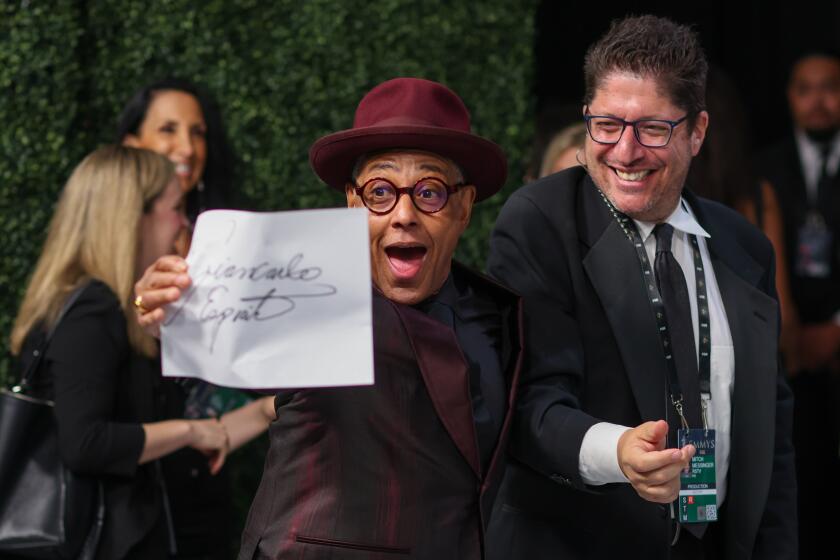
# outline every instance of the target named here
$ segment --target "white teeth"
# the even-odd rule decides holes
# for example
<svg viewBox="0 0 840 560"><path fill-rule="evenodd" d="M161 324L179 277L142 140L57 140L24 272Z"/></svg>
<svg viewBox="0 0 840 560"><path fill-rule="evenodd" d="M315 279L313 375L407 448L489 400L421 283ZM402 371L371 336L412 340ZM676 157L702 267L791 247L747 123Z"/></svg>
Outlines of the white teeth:
<svg viewBox="0 0 840 560"><path fill-rule="evenodd" d="M188 164L181 163L176 165L175 168L176 173L181 174L189 174L191 171L191 166Z"/></svg>
<svg viewBox="0 0 840 560"><path fill-rule="evenodd" d="M618 175L620 179L628 181L639 181L645 177L650 173L650 170L644 170L636 172L625 172L615 169L616 174Z"/></svg>

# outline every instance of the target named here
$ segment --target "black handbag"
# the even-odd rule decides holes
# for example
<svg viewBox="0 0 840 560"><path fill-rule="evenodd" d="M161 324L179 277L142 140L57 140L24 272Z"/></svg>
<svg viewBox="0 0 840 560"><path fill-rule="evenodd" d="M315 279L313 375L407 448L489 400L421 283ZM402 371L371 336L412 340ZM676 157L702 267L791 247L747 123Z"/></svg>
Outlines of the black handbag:
<svg viewBox="0 0 840 560"><path fill-rule="evenodd" d="M76 475L63 465L59 452L57 429L52 402L26 394L33 381L54 331L54 326L38 350L33 352L33 358L23 375L20 384L11 390L0 389L0 557L7 555L21 558L90 560L94 558L104 522L104 493L101 481L93 477ZM84 285L71 294L59 315L56 325L77 299Z"/></svg>

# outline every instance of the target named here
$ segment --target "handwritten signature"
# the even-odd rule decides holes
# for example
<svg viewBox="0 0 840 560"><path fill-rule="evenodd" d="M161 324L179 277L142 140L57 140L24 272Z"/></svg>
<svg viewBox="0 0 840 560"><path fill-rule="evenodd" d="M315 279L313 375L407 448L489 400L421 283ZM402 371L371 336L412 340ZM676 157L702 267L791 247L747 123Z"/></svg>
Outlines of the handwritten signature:
<svg viewBox="0 0 840 560"><path fill-rule="evenodd" d="M337 293L337 287L326 283L309 283L323 275L319 266L300 266L305 257L301 252L291 258L286 265L274 266L266 261L253 266L243 266L233 263L228 257L223 263L214 263L205 267L183 299L177 304L175 310L164 324L171 324L198 293L205 294L205 302L197 302L199 323L212 323L209 351L213 352L220 329L225 324L256 321L260 322L273 320L292 312L297 306L296 300L304 298L319 298L331 296ZM231 290L229 286L230 282L245 281L246 285L257 282L262 286L273 281L281 282L280 287L272 286L263 292L231 299L227 295ZM305 288L291 286L284 291L284 281L308 283Z"/></svg>

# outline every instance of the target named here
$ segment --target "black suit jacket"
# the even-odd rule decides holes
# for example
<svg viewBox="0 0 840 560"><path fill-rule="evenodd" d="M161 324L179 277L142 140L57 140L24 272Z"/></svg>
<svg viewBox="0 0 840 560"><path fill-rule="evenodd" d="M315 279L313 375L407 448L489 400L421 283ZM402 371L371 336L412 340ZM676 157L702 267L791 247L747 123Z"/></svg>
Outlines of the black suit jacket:
<svg viewBox="0 0 840 560"><path fill-rule="evenodd" d="M512 466L508 470L488 537L489 558L620 558L669 558L669 521L668 508L642 500L628 483L587 488L579 476L578 459L583 436L596 422L605 421L631 426L666 417L666 367L635 250L612 217L586 172L578 167L527 186L512 195L503 208L491 238L489 272L522 294L525 313L525 361L511 441ZM773 251L768 241L742 218L724 206L685 195L701 225L710 233L709 250L729 322L735 351L735 381L732 402L732 447L724 527L727 558L791 558L796 550L795 489L792 446L790 440L792 401L777 362L778 306L775 299Z"/></svg>
<svg viewBox="0 0 840 560"><path fill-rule="evenodd" d="M470 281L475 297L498 303L502 318L502 364L508 396L502 430L487 470L481 468L469 391L468 367L452 329L409 306L397 304L374 291L373 316L375 382L373 386L284 391L277 396L277 419L270 427L271 444L262 479L243 534L239 559L354 559L413 558L435 560L481 559L483 534L501 478L520 353L519 300L508 291L475 274L459 269Z"/></svg>
<svg viewBox="0 0 840 560"><path fill-rule="evenodd" d="M817 323L827 321L840 309L840 172L831 179L832 187L828 196L828 204L820 205L819 210L834 238L834 245L832 249L832 275L826 279L801 277L796 273L796 263L799 230L805 222L808 211L807 190L795 138L791 136L782 142L772 147L762 155L758 168L775 189L777 193L783 221L788 268L792 294L802 323Z"/></svg>

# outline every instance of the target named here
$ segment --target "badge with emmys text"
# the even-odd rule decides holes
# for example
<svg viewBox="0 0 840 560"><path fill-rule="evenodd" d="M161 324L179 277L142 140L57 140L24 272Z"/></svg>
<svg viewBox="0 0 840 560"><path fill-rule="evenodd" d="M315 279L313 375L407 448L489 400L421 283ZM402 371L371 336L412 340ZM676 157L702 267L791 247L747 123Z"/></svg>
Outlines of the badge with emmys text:
<svg viewBox="0 0 840 560"><path fill-rule="evenodd" d="M696 451L690 462L688 469L682 472L680 478L680 489L678 501L680 523L703 523L717 520L715 450L715 429L679 429L678 434L678 446L682 447L691 443L695 447Z"/></svg>

